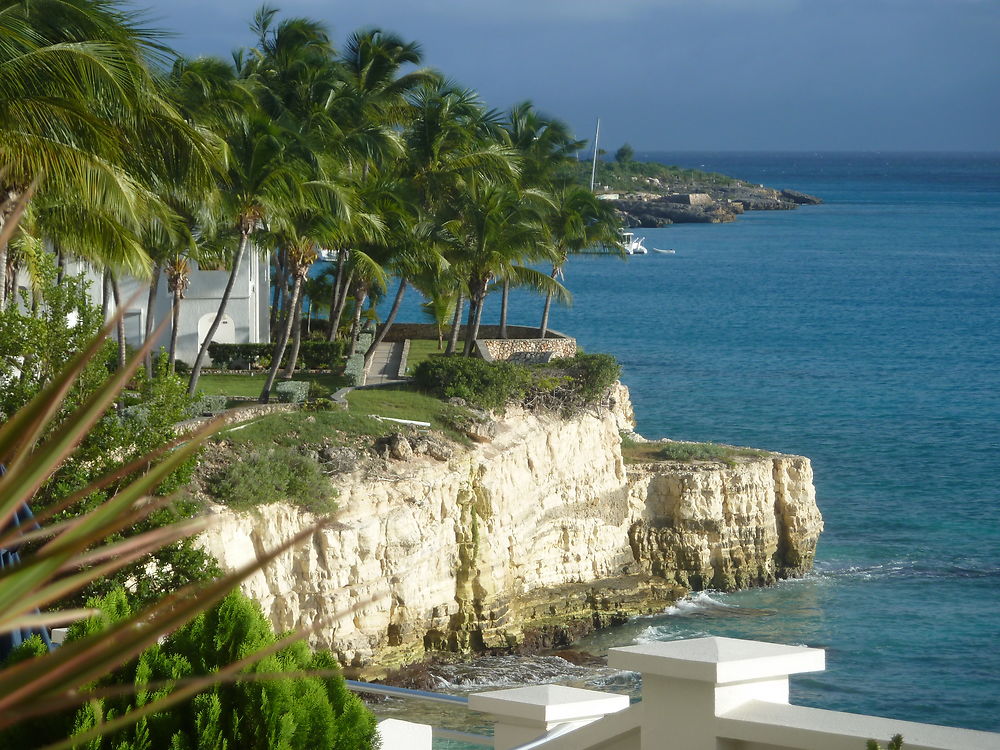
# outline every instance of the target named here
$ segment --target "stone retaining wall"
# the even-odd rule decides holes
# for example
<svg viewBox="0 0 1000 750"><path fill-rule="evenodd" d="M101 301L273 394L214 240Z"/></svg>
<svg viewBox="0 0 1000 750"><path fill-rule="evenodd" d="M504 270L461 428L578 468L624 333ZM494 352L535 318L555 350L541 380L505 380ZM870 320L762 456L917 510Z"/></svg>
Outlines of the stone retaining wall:
<svg viewBox="0 0 1000 750"><path fill-rule="evenodd" d="M395 323L389 330L384 340L388 342L399 342L409 339L437 339L437 327L433 324L411 323ZM512 339L537 339L539 331L538 326L527 326L507 325L508 336ZM499 326L491 325L482 325L479 330L479 337L484 339L499 338ZM546 339L563 339L568 338L565 334L549 329L546 333ZM459 340L464 342L465 326L461 326ZM445 339L447 340L448 333L446 328Z"/></svg>
<svg viewBox="0 0 1000 750"><path fill-rule="evenodd" d="M488 361L501 361L514 360L526 363L545 362L550 359L572 357L576 354L577 344L575 338L552 338L540 339L478 339L477 343L481 356Z"/></svg>

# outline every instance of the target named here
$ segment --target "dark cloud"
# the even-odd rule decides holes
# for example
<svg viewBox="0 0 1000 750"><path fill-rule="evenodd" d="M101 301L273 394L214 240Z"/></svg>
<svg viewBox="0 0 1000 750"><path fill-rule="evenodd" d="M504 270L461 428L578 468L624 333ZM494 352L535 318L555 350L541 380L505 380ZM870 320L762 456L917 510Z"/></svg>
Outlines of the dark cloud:
<svg viewBox="0 0 1000 750"><path fill-rule="evenodd" d="M581 136L590 137L596 116L602 118L602 141L613 147L626 140L641 149L867 149L1000 150L1000 99L995 82L1000 78L1000 0L591 0L508 0L504 4L457 0L333 2L314 0L287 0L279 5L286 14L311 16L328 22L339 40L360 26L377 25L421 42L429 64L480 92L491 106L503 108L524 98L569 121ZM250 41L247 25L256 2L180 0L152 11L177 34L173 44L187 54L223 54Z"/></svg>

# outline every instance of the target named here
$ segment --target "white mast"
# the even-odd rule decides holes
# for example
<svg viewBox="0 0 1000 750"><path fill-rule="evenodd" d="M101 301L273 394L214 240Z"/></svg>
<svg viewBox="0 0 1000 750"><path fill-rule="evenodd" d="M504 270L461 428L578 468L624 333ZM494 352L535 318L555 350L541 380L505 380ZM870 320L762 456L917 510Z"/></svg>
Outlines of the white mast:
<svg viewBox="0 0 1000 750"><path fill-rule="evenodd" d="M594 145L593 156L592 171L590 188L593 193L595 183L596 169L598 150L600 120L598 117L596 129Z"/></svg>

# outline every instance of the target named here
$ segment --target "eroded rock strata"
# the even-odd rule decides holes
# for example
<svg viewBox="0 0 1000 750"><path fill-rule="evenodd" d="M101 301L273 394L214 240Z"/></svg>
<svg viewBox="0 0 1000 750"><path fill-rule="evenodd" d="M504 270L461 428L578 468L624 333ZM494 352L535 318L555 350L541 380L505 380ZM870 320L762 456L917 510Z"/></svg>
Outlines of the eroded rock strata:
<svg viewBox="0 0 1000 750"><path fill-rule="evenodd" d="M259 601L279 631L331 618L330 625L317 631L315 643L333 649L345 665L387 667L419 659L429 650L506 650L560 646L594 628L660 610L689 589L708 587L728 590L771 583L809 570L823 522L816 505L810 464L807 458L775 454L726 464L713 462L624 465L619 432L632 417L626 390L622 387L609 407L570 418L513 411L498 422L493 440L449 455L413 452L335 476L339 492L337 522L247 581L243 589ZM202 536L204 546L227 568L235 568L315 522L308 513L280 503L242 514L215 505L216 524Z"/></svg>

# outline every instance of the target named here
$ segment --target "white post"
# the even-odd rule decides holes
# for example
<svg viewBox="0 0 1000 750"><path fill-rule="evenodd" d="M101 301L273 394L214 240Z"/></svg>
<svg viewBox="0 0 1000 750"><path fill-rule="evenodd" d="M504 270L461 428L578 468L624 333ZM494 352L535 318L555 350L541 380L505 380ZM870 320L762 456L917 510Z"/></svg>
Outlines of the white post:
<svg viewBox="0 0 1000 750"><path fill-rule="evenodd" d="M630 699L626 696L555 685L538 685L473 694L469 698L469 709L491 714L495 717L494 750L509 750L538 738L562 724L577 724L581 726L628 707Z"/></svg>
<svg viewBox="0 0 1000 750"><path fill-rule="evenodd" d="M717 716L747 701L754 700L788 704L788 674L824 670L825 654L824 650L726 638L710 637L680 641L649 643L638 646L610 649L609 666L640 672L642 676L643 720L641 732L641 750L661 749L665 738L670 738L671 746L688 750L725 750L731 744L718 737Z"/></svg>
<svg viewBox="0 0 1000 750"><path fill-rule="evenodd" d="M382 750L432 750L432 726L412 722L394 719L385 719L378 722L377 731Z"/></svg>

